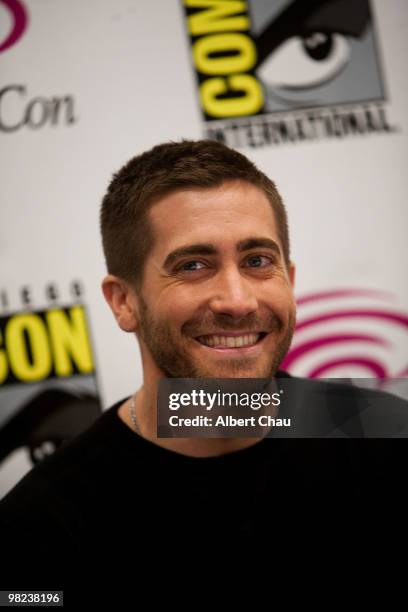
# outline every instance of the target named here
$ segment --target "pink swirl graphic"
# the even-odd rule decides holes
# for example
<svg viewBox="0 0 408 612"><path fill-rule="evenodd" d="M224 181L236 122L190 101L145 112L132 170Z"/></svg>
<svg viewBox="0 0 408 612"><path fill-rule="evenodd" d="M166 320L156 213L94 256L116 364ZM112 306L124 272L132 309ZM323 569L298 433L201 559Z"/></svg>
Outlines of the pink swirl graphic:
<svg viewBox="0 0 408 612"><path fill-rule="evenodd" d="M280 366L294 374L315 378L332 375L338 369L346 368L349 376L363 369L369 377L381 380L406 377L408 373L407 356L404 356L404 363L395 368L391 364L395 345L382 335L388 332L381 329L382 324L390 325L402 335L408 332L408 314L389 308L389 302L395 299L389 292L367 289L335 289L308 294L297 299L298 309L298 318L293 345ZM360 330L370 323L370 333L348 331L344 331L344 321L353 323L358 322ZM365 307L356 306L356 300L372 301L376 302L375 306ZM339 349L339 355L333 356L333 349ZM379 331L372 332L373 322ZM327 324L333 326L333 330L327 331ZM340 331L336 323L343 323ZM344 308L339 307L340 302L345 303ZM353 301L352 308L346 303ZM335 300L335 309L330 307ZM320 327L324 323L324 333ZM382 350L383 358L378 355ZM306 338L302 337L306 329ZM331 355L326 349L331 348ZM389 354L390 363L386 362ZM386 308L383 302L388 302ZM307 308L308 314L303 314Z"/></svg>
<svg viewBox="0 0 408 612"><path fill-rule="evenodd" d="M20 39L27 27L28 21L28 17L26 9L20 0L0 0L0 2L8 9L11 14L13 22L13 25L10 32L4 41L0 45L0 52L3 52L12 46Z"/></svg>
<svg viewBox="0 0 408 612"><path fill-rule="evenodd" d="M316 350L323 346L326 346L330 344L338 344L340 343L361 340L378 344L387 345L386 341L374 336L359 334L351 334L347 335L336 334L338 335L333 335L321 337L299 344L289 352L284 361L285 368L290 368L291 365L306 353Z"/></svg>
<svg viewBox="0 0 408 612"><path fill-rule="evenodd" d="M373 317L393 321L406 327L408 327L408 317L402 314L396 314L384 311L370 310L352 310L348 311L340 311L319 316L313 317L298 324L296 329L298 330L325 321L348 317Z"/></svg>
<svg viewBox="0 0 408 612"><path fill-rule="evenodd" d="M356 365L363 366L372 373L373 377L381 379L388 378L385 368L373 359L369 359L365 357L354 357L352 358L347 358L328 361L324 364L314 369L310 373L310 378L319 378L328 371L339 366L345 366Z"/></svg>
<svg viewBox="0 0 408 612"><path fill-rule="evenodd" d="M393 299L392 294L382 291L367 289L356 290L352 289L344 289L340 290L331 290L314 293L298 298L297 301L298 306L313 302L319 301L321 300L336 299L344 297L361 296L372 297L374 298Z"/></svg>

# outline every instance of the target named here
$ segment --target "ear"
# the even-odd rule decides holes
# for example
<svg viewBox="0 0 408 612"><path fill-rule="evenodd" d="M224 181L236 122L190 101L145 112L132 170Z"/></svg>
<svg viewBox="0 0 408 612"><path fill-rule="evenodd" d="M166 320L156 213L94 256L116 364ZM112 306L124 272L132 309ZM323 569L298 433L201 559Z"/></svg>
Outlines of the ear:
<svg viewBox="0 0 408 612"><path fill-rule="evenodd" d="M137 298L135 291L127 282L120 278L109 274L103 280L101 284L102 291L107 302L112 311L119 326L123 331L131 333L136 331L138 327L139 314L139 310Z"/></svg>
<svg viewBox="0 0 408 612"><path fill-rule="evenodd" d="M288 274L289 278L292 289L294 289L295 283L295 277L296 267L294 263L292 262L289 263Z"/></svg>

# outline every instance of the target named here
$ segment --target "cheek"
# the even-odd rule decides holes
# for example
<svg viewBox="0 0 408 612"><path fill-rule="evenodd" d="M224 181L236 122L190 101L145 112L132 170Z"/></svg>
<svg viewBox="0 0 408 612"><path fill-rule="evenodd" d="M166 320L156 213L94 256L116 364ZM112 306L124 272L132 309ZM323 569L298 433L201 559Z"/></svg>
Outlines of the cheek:
<svg viewBox="0 0 408 612"><path fill-rule="evenodd" d="M295 302L293 294L291 290L287 289L287 290L275 292L269 296L268 304L269 308L283 319L285 320L289 317L289 313L294 311L295 307Z"/></svg>
<svg viewBox="0 0 408 612"><path fill-rule="evenodd" d="M194 316L195 309L193 307L186 299L176 299L169 296L160 306L157 312L160 320L166 323L170 327L174 329L179 329Z"/></svg>
<svg viewBox="0 0 408 612"><path fill-rule="evenodd" d="M160 308L161 312L169 316L180 321L184 321L195 315L205 300L202 289L194 291L190 288L179 287L177 291L168 292L160 298Z"/></svg>

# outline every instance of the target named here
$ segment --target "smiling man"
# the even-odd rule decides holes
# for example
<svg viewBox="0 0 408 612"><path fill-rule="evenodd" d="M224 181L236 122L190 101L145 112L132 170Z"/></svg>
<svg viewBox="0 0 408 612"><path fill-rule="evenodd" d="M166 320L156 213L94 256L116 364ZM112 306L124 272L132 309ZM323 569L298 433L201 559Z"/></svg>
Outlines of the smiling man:
<svg viewBox="0 0 408 612"><path fill-rule="evenodd" d="M162 377L187 378L268 378L275 375L292 339L295 321L295 306L293 294L294 266L290 261L286 213L275 184L242 155L212 141L186 142L161 145L130 161L113 180L102 205L101 224L107 267L111 273L103 280L103 292L121 329L136 334L140 344L143 367L143 385L134 398L136 422L143 436L161 445L196 456L219 454L254 443L254 439L170 440L157 438L157 385ZM123 245L136 246L132 267L128 265L128 256L118 257L117 246L123 235ZM119 409L120 418L132 428L131 397ZM119 209L126 203L127 219L118 222ZM129 226L133 227L133 236L127 236ZM135 177L136 186L128 180L130 176Z"/></svg>
<svg viewBox="0 0 408 612"><path fill-rule="evenodd" d="M240 571L252 571L255 557L243 555L243 546L259 544L264 554L272 549L283 567L291 567L293 557L282 563L282 555L296 551L296 562L305 568L309 560L301 555L319 542L353 543L365 536L360 519L376 523L385 516L381 499L396 506L404 454L392 455L390 445L357 445L352 439L360 424L360 408L355 402L358 392L340 385L296 379L278 369L290 345L295 325L294 266L290 259L288 228L284 206L274 183L241 154L215 142L203 140L161 144L129 161L113 178L101 206L101 230L108 273L102 282L102 291L120 329L137 337L142 356L143 382L137 392L116 402L85 432L59 449L28 474L0 503L0 523L3 558L8 558L7 588L65 588L69 594L85 581L90 602L112 596L114 610L125 596L139 594L150 574L162 582L174 568L175 550L183 556L182 572L191 563L198 578L214 568L206 566L200 575L197 564L209 553L224 574L228 564L240 559ZM298 415L306 430L313 419L323 416L318 437L326 438L333 429L338 440L310 440L260 437L242 438L158 438L156 408L158 384L161 378L267 378L298 383L302 396ZM399 419L406 404L385 394L388 410ZM90 572L96 572L96 590L89 589ZM307 544L299 552L299 543L306 538ZM117 367L116 356L112 354L112 368Z"/></svg>

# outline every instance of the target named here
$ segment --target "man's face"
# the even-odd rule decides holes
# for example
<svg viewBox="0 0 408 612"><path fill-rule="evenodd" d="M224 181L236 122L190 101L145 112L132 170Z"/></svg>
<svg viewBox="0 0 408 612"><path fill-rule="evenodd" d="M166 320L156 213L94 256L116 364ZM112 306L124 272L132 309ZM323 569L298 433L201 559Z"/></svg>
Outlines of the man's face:
<svg viewBox="0 0 408 612"><path fill-rule="evenodd" d="M139 336L145 368L153 363L168 377L267 378L273 376L290 345L295 325L295 304L292 290L294 269L287 270L271 205L262 190L246 182L231 181L210 189L193 188L175 192L159 200L149 211L155 238L154 246L146 260L139 304Z"/></svg>

